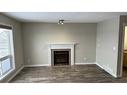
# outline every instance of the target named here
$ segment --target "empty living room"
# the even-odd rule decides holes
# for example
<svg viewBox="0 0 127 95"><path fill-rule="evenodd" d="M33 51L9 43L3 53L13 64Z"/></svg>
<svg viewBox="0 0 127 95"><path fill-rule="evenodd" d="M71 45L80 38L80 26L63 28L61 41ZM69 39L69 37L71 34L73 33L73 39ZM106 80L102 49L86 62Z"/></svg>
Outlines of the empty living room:
<svg viewBox="0 0 127 95"><path fill-rule="evenodd" d="M127 12L1 12L0 15L0 82L3 83L126 83L127 81L127 20Z"/></svg>

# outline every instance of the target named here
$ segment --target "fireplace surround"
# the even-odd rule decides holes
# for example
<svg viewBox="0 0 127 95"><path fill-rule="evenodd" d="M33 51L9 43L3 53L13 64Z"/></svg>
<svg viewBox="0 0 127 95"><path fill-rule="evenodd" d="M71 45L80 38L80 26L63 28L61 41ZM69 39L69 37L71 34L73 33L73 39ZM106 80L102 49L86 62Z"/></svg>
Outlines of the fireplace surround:
<svg viewBox="0 0 127 95"><path fill-rule="evenodd" d="M56 61L58 61L57 64L60 60L63 61L64 59L64 63L65 62L64 58L65 59L69 58L68 62L70 63L68 65L70 66L75 64L75 63L74 59L75 61L74 56L74 51L75 43L49 43L48 52L48 57L49 65L51 66L55 66L54 63L55 59L54 61L54 53L59 53L61 50L63 54L64 51L66 51L66 54L68 50L68 56L70 57L65 58L67 57L63 58L63 60L61 59ZM55 51L57 52L54 52Z"/></svg>

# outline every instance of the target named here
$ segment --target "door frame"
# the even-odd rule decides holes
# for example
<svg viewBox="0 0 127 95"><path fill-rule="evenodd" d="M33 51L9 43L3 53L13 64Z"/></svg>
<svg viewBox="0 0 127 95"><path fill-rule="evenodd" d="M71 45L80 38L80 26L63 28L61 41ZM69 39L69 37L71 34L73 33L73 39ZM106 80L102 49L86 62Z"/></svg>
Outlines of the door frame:
<svg viewBox="0 0 127 95"><path fill-rule="evenodd" d="M122 77L123 73L123 58L124 48L124 44L125 30L125 26L127 26L127 23L122 23L124 24L120 25L119 34L119 38L118 51L118 58L117 63L118 61L117 66L117 76L118 78Z"/></svg>

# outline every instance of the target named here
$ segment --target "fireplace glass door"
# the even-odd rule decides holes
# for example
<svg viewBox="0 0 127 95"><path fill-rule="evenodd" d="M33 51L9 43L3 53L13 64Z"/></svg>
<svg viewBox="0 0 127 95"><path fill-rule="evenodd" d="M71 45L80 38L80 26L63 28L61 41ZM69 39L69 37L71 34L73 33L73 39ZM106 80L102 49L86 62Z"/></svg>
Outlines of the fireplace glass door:
<svg viewBox="0 0 127 95"><path fill-rule="evenodd" d="M52 56L53 61L53 65L56 66L69 65L70 63L70 50L68 49L64 49L62 50L53 50L52 53L53 58Z"/></svg>

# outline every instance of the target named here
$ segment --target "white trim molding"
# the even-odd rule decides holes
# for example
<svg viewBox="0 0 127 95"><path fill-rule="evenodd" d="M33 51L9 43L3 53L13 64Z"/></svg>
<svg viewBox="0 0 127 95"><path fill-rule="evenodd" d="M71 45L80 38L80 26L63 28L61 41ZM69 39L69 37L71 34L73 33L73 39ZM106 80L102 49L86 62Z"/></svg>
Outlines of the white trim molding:
<svg viewBox="0 0 127 95"><path fill-rule="evenodd" d="M113 73L111 69L105 66L103 66L101 65L96 62L97 67L98 66L105 71L111 75L116 78L118 78L118 76L117 75Z"/></svg>
<svg viewBox="0 0 127 95"><path fill-rule="evenodd" d="M24 65L24 67L39 67L48 66L52 66L49 64L28 64L30 65L26 64L28 65ZM82 65L93 64L97 64L94 62L92 63L76 63L73 65Z"/></svg>
<svg viewBox="0 0 127 95"><path fill-rule="evenodd" d="M24 65L22 65L18 70L14 72L14 73L7 81L8 84L20 71L24 68Z"/></svg>
<svg viewBox="0 0 127 95"><path fill-rule="evenodd" d="M74 52L75 54L74 49L76 43L72 42L73 43L65 43L61 42L63 43L49 43L48 52L48 60L49 62L48 63L51 67L51 49L71 49L71 65L74 65L75 64L74 59Z"/></svg>
<svg viewBox="0 0 127 95"><path fill-rule="evenodd" d="M75 65L83 65L92 64L96 64L96 62L92 62L90 63L75 63Z"/></svg>
<svg viewBox="0 0 127 95"><path fill-rule="evenodd" d="M38 67L47 66L51 66L48 64L27 64L29 65L24 65L24 67Z"/></svg>
<svg viewBox="0 0 127 95"><path fill-rule="evenodd" d="M14 69L11 69L11 70L6 73L6 74L1 76L0 79L0 81L4 80L8 75L14 71Z"/></svg>

